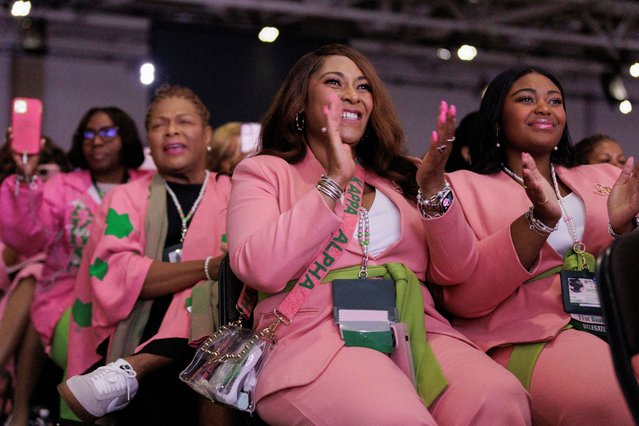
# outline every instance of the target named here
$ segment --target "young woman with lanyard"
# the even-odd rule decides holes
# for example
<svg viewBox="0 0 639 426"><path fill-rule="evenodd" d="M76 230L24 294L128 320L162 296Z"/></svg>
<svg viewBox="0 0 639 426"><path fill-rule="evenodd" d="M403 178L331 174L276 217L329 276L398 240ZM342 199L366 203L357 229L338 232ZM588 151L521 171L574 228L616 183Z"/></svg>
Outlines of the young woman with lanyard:
<svg viewBox="0 0 639 426"><path fill-rule="evenodd" d="M527 394L511 375L479 351L435 310L431 294L421 282L427 276L429 253L416 199L422 180L416 181L419 160L403 156L403 132L382 81L369 61L353 47L332 44L305 55L293 66L262 121L262 152L241 162L235 170L228 219L229 254L232 270L249 286L259 291L260 299L255 308L255 330L272 325L281 302L302 286L311 293L289 323L276 329L277 346L262 371L256 386L257 413L270 424L530 424ZM386 354L393 352L388 323L407 322L415 368L416 384ZM434 138L444 142L454 133L455 109L442 103ZM437 152L434 141L429 152Z"/></svg>
<svg viewBox="0 0 639 426"><path fill-rule="evenodd" d="M5 179L0 188L0 203L3 207L3 212L0 216L0 238L7 244L27 256L44 251L46 255L42 276L36 285L31 311L31 322L49 356L64 369L66 362L68 312L72 304L74 282L89 233L89 228L104 193L117 185L147 174L136 169L143 161L143 147L134 122L124 111L115 107L98 107L90 110L82 117L73 136L72 146L67 157L76 170L68 173L59 173L43 184L36 171L39 155L28 155L26 163L21 153L14 153L13 157L16 165L17 173Z"/></svg>
<svg viewBox="0 0 639 426"><path fill-rule="evenodd" d="M466 275L455 279L439 271L433 278L438 285L436 294L442 305L454 315L453 325L516 375L531 394L533 423L541 425L574 424L633 424L630 414L616 380L607 343L597 336L604 328L596 308L595 257L615 236L635 229L639 210L639 183L633 159L629 159L622 171L608 164L576 166L567 125L564 92L558 80L551 73L535 67L516 67L503 72L490 83L481 102L476 141L470 145L473 171L458 171L444 176L444 167L429 169L430 179L449 182L456 200L444 216L427 221L427 234L435 271L453 266Z"/></svg>
<svg viewBox="0 0 639 426"><path fill-rule="evenodd" d="M157 168L157 173L116 189L106 198L97 215L77 282L70 338L74 353L69 359L69 379L59 386L61 396L82 420L91 422L112 412L122 424L192 424L205 415L224 415L215 411L219 407L202 399L203 405L199 406L196 394L178 381L178 372L187 366L194 352L192 345L208 336L200 331L196 307L202 299L196 296L195 286L211 296L211 279L217 276L219 263L225 251L224 239L230 182L228 176L218 176L206 170L206 154L211 135L208 110L197 95L187 88L178 86L161 86L148 109L145 124L152 157ZM204 324L212 331L214 316L212 310Z"/></svg>

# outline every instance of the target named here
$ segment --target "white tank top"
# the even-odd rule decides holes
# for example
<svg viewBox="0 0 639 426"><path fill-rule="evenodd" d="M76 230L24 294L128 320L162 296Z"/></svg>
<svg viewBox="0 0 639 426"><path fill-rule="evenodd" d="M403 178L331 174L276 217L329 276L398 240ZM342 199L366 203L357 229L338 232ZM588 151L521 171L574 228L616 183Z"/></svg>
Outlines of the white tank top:
<svg viewBox="0 0 639 426"><path fill-rule="evenodd" d="M381 254L390 246L400 239L400 215L398 209L389 198L380 191L375 190L375 197L369 212L370 240L368 250L369 256L375 257ZM357 241L357 229L355 229L353 236L354 241Z"/></svg>

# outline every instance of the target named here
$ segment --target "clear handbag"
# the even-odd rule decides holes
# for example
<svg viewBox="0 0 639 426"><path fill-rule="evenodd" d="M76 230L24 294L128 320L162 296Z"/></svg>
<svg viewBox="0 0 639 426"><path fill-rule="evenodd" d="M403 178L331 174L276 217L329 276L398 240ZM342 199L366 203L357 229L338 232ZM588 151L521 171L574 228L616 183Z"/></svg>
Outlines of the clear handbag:
<svg viewBox="0 0 639 426"><path fill-rule="evenodd" d="M214 402L230 406L236 409L252 413L255 409L255 389L260 372L267 361L276 345L273 333L273 326L258 332L241 326L241 321L235 321L219 328L213 335L205 340L198 348L194 357L188 367L180 373L179 378L200 394Z"/></svg>

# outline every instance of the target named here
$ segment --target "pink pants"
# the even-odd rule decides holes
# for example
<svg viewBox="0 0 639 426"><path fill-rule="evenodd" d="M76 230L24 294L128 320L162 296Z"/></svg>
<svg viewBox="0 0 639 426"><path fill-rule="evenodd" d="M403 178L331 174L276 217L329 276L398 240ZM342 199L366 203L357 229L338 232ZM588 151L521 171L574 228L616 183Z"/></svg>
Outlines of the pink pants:
<svg viewBox="0 0 639 426"><path fill-rule="evenodd" d="M322 374L313 382L305 386L286 389L267 396L258 403L258 413L270 425L434 425L438 424L449 425L530 425L530 404L528 395L515 377L480 351L459 340L444 335L430 334L429 341L440 363L449 384L445 391L432 405L429 412L423 404L409 379L393 363L388 356L373 350L353 347L341 349Z"/></svg>
<svg viewBox="0 0 639 426"><path fill-rule="evenodd" d="M560 333L556 338L545 346L539 357L534 369L531 381L532 412L534 425L616 425L634 425L631 415L616 379L609 348L606 342L588 333L570 329ZM507 364L512 348L504 348L491 353L494 359L503 365Z"/></svg>

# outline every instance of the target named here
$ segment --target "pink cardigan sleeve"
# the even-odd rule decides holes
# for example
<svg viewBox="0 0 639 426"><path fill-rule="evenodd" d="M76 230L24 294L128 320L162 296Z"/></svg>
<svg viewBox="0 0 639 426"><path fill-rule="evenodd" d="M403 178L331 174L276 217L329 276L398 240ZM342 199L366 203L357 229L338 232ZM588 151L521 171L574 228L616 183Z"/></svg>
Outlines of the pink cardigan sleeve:
<svg viewBox="0 0 639 426"><path fill-rule="evenodd" d="M0 217L0 238L8 245L16 249L23 255L29 257L42 251L51 243L62 226L64 197L62 176L58 175L53 178L43 186L40 181L33 187L23 183L16 185L16 175L12 175L4 180L0 189L0 205L2 205L2 213Z"/></svg>
<svg viewBox="0 0 639 426"><path fill-rule="evenodd" d="M121 187L113 190L104 200L93 222L89 241L84 252L82 268L78 274L86 274L90 281L92 312L92 326L110 326L127 318L139 296L146 276L153 260L144 255L144 243L143 227L146 208L140 205L140 200L146 201L148 195L139 190L135 192Z"/></svg>
<svg viewBox="0 0 639 426"><path fill-rule="evenodd" d="M282 290L288 281L300 275L330 236L342 223L341 216L329 208L313 184L304 182L296 175L294 166L274 157L260 156L244 160L234 171L227 226L231 267L242 280L256 289L270 293ZM341 212L342 207L339 203L335 210Z"/></svg>
<svg viewBox="0 0 639 426"><path fill-rule="evenodd" d="M451 209L441 217L424 222L430 256L429 279L439 285L433 292L446 310L459 317L481 317L492 311L515 291L524 282L538 273L539 259L530 271L526 270L521 263L515 249L510 231L510 225L519 214L511 213L512 219L487 235L477 236L467 219L466 215L480 216L486 212L478 212L477 206L471 204L464 206L465 191L457 191ZM455 179L452 179L453 189L455 191ZM502 205L495 201L494 206Z"/></svg>

